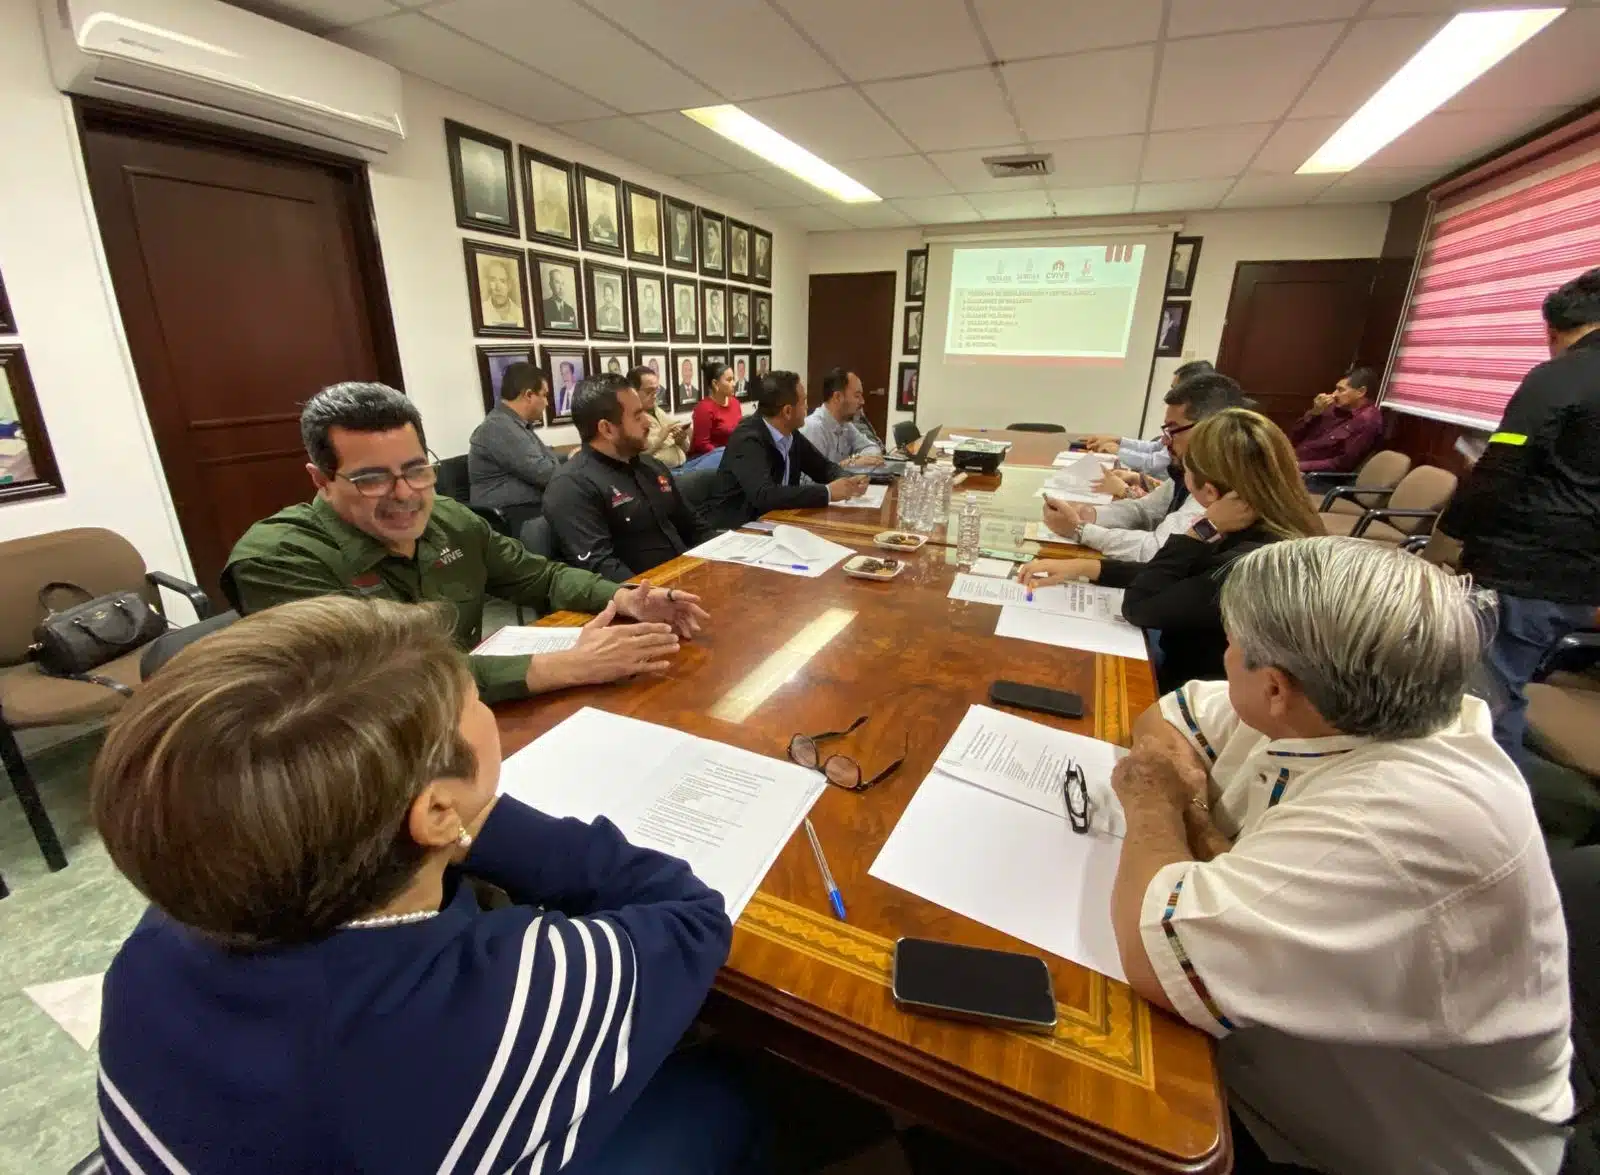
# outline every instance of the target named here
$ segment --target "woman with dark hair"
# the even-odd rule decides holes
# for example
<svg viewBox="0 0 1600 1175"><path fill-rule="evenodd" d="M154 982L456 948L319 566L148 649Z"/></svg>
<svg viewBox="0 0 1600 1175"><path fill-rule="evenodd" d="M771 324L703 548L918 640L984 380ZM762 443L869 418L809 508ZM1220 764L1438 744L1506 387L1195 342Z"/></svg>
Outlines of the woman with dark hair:
<svg viewBox="0 0 1600 1175"><path fill-rule="evenodd" d="M734 373L727 363L706 362L703 371L706 396L694 406L692 417L692 437L688 452L690 460L683 470L717 467L729 437L742 418L742 407L735 394Z"/></svg>

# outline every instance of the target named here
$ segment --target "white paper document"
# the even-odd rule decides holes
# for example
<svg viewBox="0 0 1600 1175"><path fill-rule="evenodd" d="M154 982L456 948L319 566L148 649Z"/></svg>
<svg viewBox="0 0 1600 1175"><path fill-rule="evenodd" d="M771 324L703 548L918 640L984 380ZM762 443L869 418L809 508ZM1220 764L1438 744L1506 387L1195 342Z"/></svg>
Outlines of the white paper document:
<svg viewBox="0 0 1600 1175"><path fill-rule="evenodd" d="M642 721L585 707L505 761L502 767L501 791L550 815L590 820L604 814L633 842L685 859L704 882L722 894L730 917L737 920L787 841L827 785L820 774L786 762Z"/></svg>
<svg viewBox="0 0 1600 1175"><path fill-rule="evenodd" d="M1014 579L996 579L979 572L980 560L969 573L956 573L947 596L952 599L1014 607L1045 613L1125 625L1121 617L1123 590L1084 582L1072 582L1034 588L1030 599L1026 585ZM1004 564L1001 560L987 561Z"/></svg>
<svg viewBox="0 0 1600 1175"><path fill-rule="evenodd" d="M770 536L730 531L716 537L689 551L689 555L708 560L744 564L799 577L816 578L853 553L852 549L796 528L779 525ZM805 555L795 548L803 548Z"/></svg>
<svg viewBox="0 0 1600 1175"><path fill-rule="evenodd" d="M1074 540L1058 534L1043 523L1035 521L1027 523L1024 533L1025 539L1029 541L1070 545L1075 545Z"/></svg>
<svg viewBox="0 0 1600 1175"><path fill-rule="evenodd" d="M1012 561L991 557L983 557L974 561L969 573L979 577L1004 579L1013 577L1016 573L1016 566Z"/></svg>
<svg viewBox="0 0 1600 1175"><path fill-rule="evenodd" d="M1070 487L1051 483L1034 492L1035 497L1092 505L1108 505L1114 501L1111 495L1090 490L1085 486L1079 489L1079 483L1073 483Z"/></svg>
<svg viewBox="0 0 1600 1175"><path fill-rule="evenodd" d="M846 508L865 508L880 509L883 505L888 488L886 484L870 485L863 494L854 498L832 502L831 506Z"/></svg>
<svg viewBox="0 0 1600 1175"><path fill-rule="evenodd" d="M473 655L490 656L509 656L536 655L569 650L576 645L583 630L577 627L552 627L506 626L489 637L473 650Z"/></svg>
<svg viewBox="0 0 1600 1175"><path fill-rule="evenodd" d="M1013 579L997 579L969 573L957 573L947 594L949 599L971 602L1003 605L1026 603L1026 589Z"/></svg>
<svg viewBox="0 0 1600 1175"><path fill-rule="evenodd" d="M1149 661L1143 630L1121 620L1108 621L1025 606L1010 605L1001 608L995 635L1136 660Z"/></svg>

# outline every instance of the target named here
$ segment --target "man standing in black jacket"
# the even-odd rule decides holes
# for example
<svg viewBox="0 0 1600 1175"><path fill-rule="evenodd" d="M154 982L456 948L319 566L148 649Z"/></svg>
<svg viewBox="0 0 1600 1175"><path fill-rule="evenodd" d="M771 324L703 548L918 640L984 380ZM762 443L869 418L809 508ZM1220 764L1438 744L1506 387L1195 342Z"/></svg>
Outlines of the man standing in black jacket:
<svg viewBox="0 0 1600 1175"><path fill-rule="evenodd" d="M1495 733L1496 742L1521 764L1527 702L1523 689L1549 651L1568 633L1587 623L1600 599L1600 271L1597 267L1549 293L1542 308L1552 359L1531 369L1509 402L1498 430L1438 524L1441 531L1463 541L1462 569L1499 596L1499 628L1485 660L1497 685Z"/></svg>
<svg viewBox="0 0 1600 1175"><path fill-rule="evenodd" d="M776 509L824 508L831 502L859 496L867 489L867 476L847 476L844 469L822 455L799 431L808 414L805 387L795 372L775 371L760 378L756 412L743 418L730 435L718 472L718 479L703 512L714 527L731 530ZM818 484L800 485L802 474Z"/></svg>

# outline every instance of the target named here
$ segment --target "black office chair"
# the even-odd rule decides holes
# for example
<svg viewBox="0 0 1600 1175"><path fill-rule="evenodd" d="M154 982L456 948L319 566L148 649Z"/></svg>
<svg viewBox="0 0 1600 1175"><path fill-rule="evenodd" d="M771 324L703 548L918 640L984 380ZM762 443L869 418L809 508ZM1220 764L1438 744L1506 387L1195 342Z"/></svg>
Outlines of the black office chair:
<svg viewBox="0 0 1600 1175"><path fill-rule="evenodd" d="M708 501L714 488L720 471L716 469L700 469L679 475L675 480L677 490L691 508L697 511Z"/></svg>
<svg viewBox="0 0 1600 1175"><path fill-rule="evenodd" d="M201 638L230 625L240 619L238 611L228 610L190 625L169 631L147 645L140 659L140 680L147 680L182 650Z"/></svg>
<svg viewBox="0 0 1600 1175"><path fill-rule="evenodd" d="M470 480L467 454L440 460L435 491L465 505L488 523L497 533L510 537L516 537L513 527L503 512L499 508L474 505L470 502Z"/></svg>
<svg viewBox="0 0 1600 1175"><path fill-rule="evenodd" d="M922 435L914 421L900 421L894 425L893 432L894 443L897 448L903 450Z"/></svg>
<svg viewBox="0 0 1600 1175"><path fill-rule="evenodd" d="M529 520L524 523L518 536L523 545L532 553L548 558L556 558L553 530L547 518L541 516Z"/></svg>
<svg viewBox="0 0 1600 1175"><path fill-rule="evenodd" d="M1038 433L1063 433L1067 431L1065 427L1058 424L1039 422L1020 422L1009 425L1007 430Z"/></svg>
<svg viewBox="0 0 1600 1175"><path fill-rule="evenodd" d="M1570 981L1572 1002L1573 1085L1577 1112L1561 1175L1600 1175L1600 844L1554 853L1551 860L1568 927Z"/></svg>

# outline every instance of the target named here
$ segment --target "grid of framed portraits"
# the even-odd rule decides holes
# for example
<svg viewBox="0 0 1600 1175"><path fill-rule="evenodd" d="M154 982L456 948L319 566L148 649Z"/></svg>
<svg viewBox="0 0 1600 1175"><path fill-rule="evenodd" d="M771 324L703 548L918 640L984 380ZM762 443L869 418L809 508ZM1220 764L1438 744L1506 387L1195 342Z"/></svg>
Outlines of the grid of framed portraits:
<svg viewBox="0 0 1600 1175"><path fill-rule="evenodd" d="M752 396L762 350L772 343L772 233L594 168L447 119L445 133L456 220L461 229L532 242L532 248L469 236L462 240L484 408L492 408L506 367L519 359L537 363L552 379L549 424L568 421L572 389L588 375L653 361L661 371L664 394L678 411L701 399L702 343L732 363L745 362L740 398ZM690 379L682 380L683 358L690 359ZM540 340L539 344L494 343L498 340Z"/></svg>

